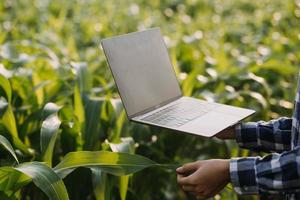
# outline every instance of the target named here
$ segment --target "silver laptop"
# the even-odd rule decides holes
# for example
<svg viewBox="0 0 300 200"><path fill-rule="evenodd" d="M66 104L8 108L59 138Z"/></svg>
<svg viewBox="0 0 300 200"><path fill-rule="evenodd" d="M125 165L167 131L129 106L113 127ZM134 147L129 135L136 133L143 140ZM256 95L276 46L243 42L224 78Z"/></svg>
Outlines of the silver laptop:
<svg viewBox="0 0 300 200"><path fill-rule="evenodd" d="M211 137L223 130L237 123L243 119L253 114L256 111L217 103L213 103L190 97L183 96L180 88L172 65L169 57L168 52L159 28L154 28L144 31L131 33L102 40L101 43L119 92L128 117L132 121L166 128L174 130L206 137Z"/></svg>

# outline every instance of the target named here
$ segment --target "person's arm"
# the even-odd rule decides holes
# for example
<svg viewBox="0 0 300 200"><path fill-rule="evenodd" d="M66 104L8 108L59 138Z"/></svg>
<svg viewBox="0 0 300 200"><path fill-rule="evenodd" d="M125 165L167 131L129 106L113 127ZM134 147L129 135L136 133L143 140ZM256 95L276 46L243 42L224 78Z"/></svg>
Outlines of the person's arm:
<svg viewBox="0 0 300 200"><path fill-rule="evenodd" d="M281 152L286 151L291 149L291 138L292 118L280 118L276 120L272 120L268 122L261 121L257 122L250 122L236 125L235 127L227 129L216 136L221 139L233 139L235 138L237 142L241 147L258 151L270 151Z"/></svg>
<svg viewBox="0 0 300 200"><path fill-rule="evenodd" d="M300 167L300 147L298 147L293 150L285 152L281 154L274 153L262 158L260 157L236 158L229 160L204 160L186 164L176 170L178 174L178 183L184 191L193 195L198 199L205 199L213 196L222 190L229 181L231 182L235 191L240 194L245 195L282 195L298 193L300 192L300 175L299 171Z"/></svg>
<svg viewBox="0 0 300 200"><path fill-rule="evenodd" d="M242 158L232 159L230 162L230 172L231 182L233 186L235 191L240 194L248 195L253 194L273 194L282 195L295 193L300 192L300 175L299 171L300 167L300 147L296 148L296 149L280 154L273 153L263 158L258 157L248 158Z"/></svg>

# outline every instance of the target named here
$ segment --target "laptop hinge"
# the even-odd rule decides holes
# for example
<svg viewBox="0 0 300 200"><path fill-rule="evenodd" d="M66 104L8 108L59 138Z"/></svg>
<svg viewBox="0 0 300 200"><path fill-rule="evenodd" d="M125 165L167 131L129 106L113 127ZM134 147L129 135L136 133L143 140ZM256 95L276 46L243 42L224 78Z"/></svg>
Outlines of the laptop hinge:
<svg viewBox="0 0 300 200"><path fill-rule="evenodd" d="M137 113L133 114L130 116L128 116L130 120L135 117L141 115L142 115L149 112L161 107L170 103L181 98L182 97L182 93L181 95L174 97L163 102L157 105L144 110Z"/></svg>

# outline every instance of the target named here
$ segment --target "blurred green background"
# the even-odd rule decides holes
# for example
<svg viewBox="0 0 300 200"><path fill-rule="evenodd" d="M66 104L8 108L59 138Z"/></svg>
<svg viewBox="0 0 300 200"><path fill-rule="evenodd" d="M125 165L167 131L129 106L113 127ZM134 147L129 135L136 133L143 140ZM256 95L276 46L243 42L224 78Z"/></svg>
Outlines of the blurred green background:
<svg viewBox="0 0 300 200"><path fill-rule="evenodd" d="M83 65L88 67L88 91L90 96L120 105L119 96L100 45L100 39L112 36L154 27L160 27L169 51L170 56L184 95L253 109L258 112L249 120L268 120L282 116L292 116L293 102L300 63L300 0L294 0L225 0L134 0L15 0L0 0L0 73L10 79L13 89L13 106L21 139L33 149L38 149L40 117L38 114L47 102L53 102L64 107L61 118L71 118L74 107L73 99L76 76L76 66ZM110 119L112 111L106 106L102 106L97 117L93 119L95 143L92 150L103 149L104 142L113 138L132 137L135 142L135 153L148 157L160 163L183 163L201 159L239 157L258 154L239 149L235 143L216 139L205 139L190 135L181 134L128 122L123 112L123 120ZM175 173L164 169L150 168L133 175L129 183L127 199L159 200L166 199L191 199L181 192L177 186ZM90 178L83 184L81 177L88 172L78 170L65 180L71 199L95 199ZM62 133L55 151L55 163L68 152L78 149L80 145L75 134L67 131L62 126ZM256 197L238 197L230 188L225 190L214 199L256 199ZM38 199L36 189L32 184L30 189L25 189L22 199ZM114 182L107 182L111 199L119 199Z"/></svg>

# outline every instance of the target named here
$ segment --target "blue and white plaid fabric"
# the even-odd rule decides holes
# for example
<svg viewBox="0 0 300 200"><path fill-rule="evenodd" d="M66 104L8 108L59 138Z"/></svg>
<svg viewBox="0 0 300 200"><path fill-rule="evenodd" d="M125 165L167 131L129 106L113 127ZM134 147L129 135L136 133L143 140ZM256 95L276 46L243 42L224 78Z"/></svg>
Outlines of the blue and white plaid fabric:
<svg viewBox="0 0 300 200"><path fill-rule="evenodd" d="M249 195L253 194L266 195L273 195L282 196L282 199L300 199L300 122L300 77L296 96L294 113L292 118L282 118L268 122L262 122L239 124L236 128L236 140L241 147L259 151L274 152L262 158L259 157L235 158L231 159L230 165L231 181L236 192L240 194Z"/></svg>

